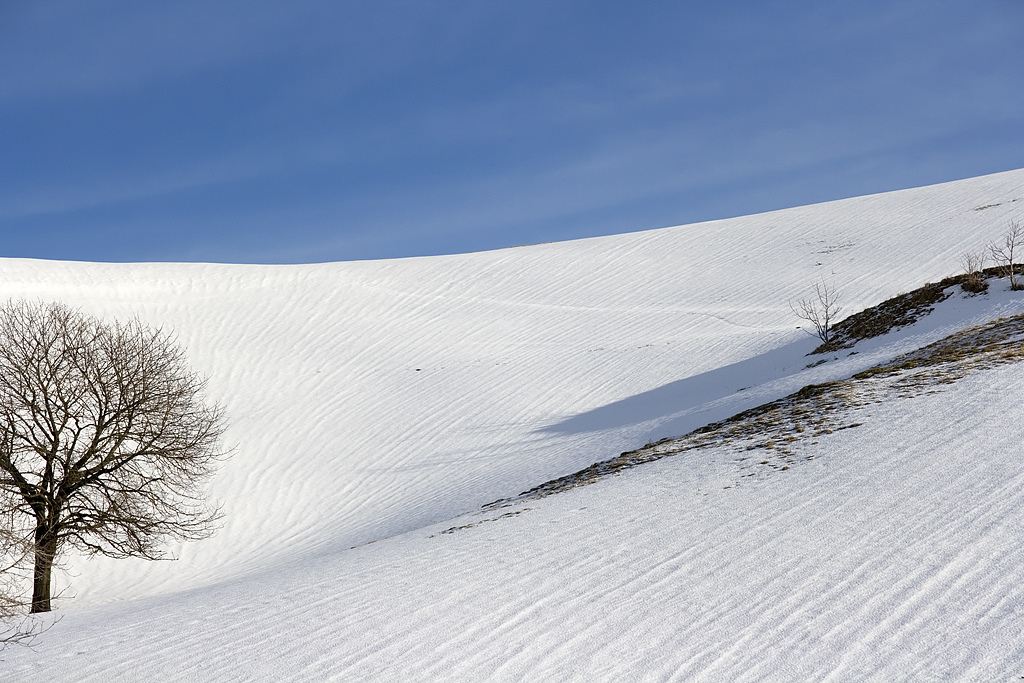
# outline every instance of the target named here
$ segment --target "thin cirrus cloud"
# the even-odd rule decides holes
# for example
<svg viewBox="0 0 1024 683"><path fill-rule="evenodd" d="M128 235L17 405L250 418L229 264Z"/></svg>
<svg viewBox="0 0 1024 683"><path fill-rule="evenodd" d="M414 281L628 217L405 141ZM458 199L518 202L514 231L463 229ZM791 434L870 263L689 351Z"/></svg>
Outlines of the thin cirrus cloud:
<svg viewBox="0 0 1024 683"><path fill-rule="evenodd" d="M641 7L609 2L246 2L211 0L203 2L32 2L0 4L0 148L0 233L5 237L3 255L100 260L319 261L457 252L666 226L1020 168L1024 139L1024 86L1014 68L1024 59L1024 8L1017 2L900 2L646 3Z"/></svg>

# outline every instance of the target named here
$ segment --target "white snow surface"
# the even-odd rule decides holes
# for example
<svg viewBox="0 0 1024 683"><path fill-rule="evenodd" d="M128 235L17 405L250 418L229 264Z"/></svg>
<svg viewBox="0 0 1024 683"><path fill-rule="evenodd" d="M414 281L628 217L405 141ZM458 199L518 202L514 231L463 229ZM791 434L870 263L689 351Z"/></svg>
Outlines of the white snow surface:
<svg viewBox="0 0 1024 683"><path fill-rule="evenodd" d="M674 456L559 495L483 512L479 507L664 436L674 436L817 382L842 377L967 326L1024 310L1024 297L999 282L983 297L952 296L922 321L805 370L814 344L788 306L822 278L837 285L848 314L957 271L960 252L979 249L1024 216L1024 169L939 185L673 228L464 255L310 265L106 264L0 259L0 296L57 299L108 318L130 317L172 328L231 420L226 440L234 449L209 488L227 515L214 538L173 547L174 562L72 557L60 578L59 620L34 649L12 648L0 655L0 679L15 681L447 680L854 681L1009 681L1024 678L1024 408L1019 401L1024 369L1014 364L980 372L932 394L876 405L860 427L821 437L798 467L738 484L735 453L721 447Z"/></svg>

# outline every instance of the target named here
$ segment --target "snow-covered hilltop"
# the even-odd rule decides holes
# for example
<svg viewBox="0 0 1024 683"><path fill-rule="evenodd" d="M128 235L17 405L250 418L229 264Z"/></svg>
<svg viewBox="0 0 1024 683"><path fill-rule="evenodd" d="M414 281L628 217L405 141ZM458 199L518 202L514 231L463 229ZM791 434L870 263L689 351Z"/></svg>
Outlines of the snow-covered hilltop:
<svg viewBox="0 0 1024 683"><path fill-rule="evenodd" d="M212 484L212 497L225 505L225 527L211 539L179 548L177 563L74 559L69 563L62 619L33 650L5 652L0 678L19 681L204 680L1014 680L1024 675L1024 549L1024 429L1019 397L1024 367L1014 362L975 372L938 391L878 402L856 429L834 431L802 446L800 465L747 479L737 452L724 446L670 457L559 495L481 511L482 506L664 437L676 436L815 383L841 379L974 324L1024 311L1024 297L995 281L986 296L951 296L919 323L806 367L815 342L801 331L788 305L823 277L836 284L849 313L958 271L958 257L999 237L1012 219L1024 219L1024 170L698 225L466 255L298 266L74 263L0 259L0 296L59 299L94 313L172 327L232 420L227 439L236 449Z"/></svg>

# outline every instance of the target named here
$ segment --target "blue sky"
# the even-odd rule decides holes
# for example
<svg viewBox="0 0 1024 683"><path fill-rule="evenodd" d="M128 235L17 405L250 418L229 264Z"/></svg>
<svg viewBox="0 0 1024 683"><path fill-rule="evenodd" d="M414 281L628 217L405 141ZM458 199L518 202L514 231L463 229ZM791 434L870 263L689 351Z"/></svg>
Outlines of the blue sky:
<svg viewBox="0 0 1024 683"><path fill-rule="evenodd" d="M1024 168L1024 1L971 0L715 2L429 1L261 2L254 0L0 2L0 255L99 261L309 262L453 253L662 227Z"/></svg>

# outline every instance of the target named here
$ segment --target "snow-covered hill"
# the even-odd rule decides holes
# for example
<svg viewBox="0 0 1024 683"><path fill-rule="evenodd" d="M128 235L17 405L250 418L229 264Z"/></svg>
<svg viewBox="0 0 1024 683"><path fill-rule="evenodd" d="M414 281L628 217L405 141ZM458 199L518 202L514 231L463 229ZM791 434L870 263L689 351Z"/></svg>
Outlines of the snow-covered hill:
<svg viewBox="0 0 1024 683"><path fill-rule="evenodd" d="M805 370L812 342L788 308L822 276L836 283L850 312L956 271L960 252L981 247L1024 215L1024 170L963 181L697 225L468 255L299 266L62 263L0 260L0 295L56 298L106 316L130 316L173 327L233 421L227 437L237 449L211 486L227 513L224 528L211 540L180 547L177 563L71 559L62 619L35 651L9 650L0 666L14 680L1011 680L1024 674L1024 651L1016 641L1024 621L1024 554L1018 546L1024 520L1021 408L1014 394L1024 369L1010 364L972 375L934 395L881 403L861 428L824 436L801 467L736 487L734 455L725 448L665 460L557 496L481 513L479 507L663 436L673 436L819 381L838 378L977 322L1024 310L1024 299L995 286L987 297L951 298L918 324Z"/></svg>

